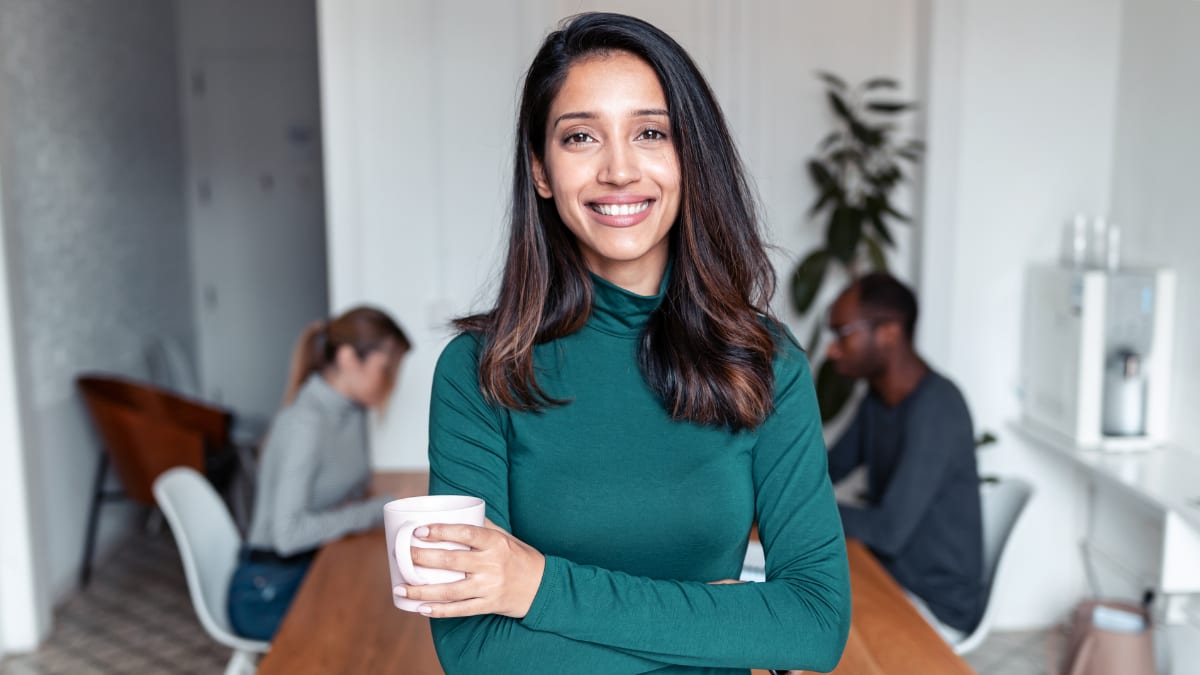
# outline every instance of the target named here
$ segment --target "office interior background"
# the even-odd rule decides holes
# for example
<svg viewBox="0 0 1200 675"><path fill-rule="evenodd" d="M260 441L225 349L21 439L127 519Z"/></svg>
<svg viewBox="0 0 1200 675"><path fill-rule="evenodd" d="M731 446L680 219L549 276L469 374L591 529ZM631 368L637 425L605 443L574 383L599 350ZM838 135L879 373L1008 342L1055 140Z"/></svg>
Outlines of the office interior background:
<svg viewBox="0 0 1200 675"><path fill-rule="evenodd" d="M0 653L30 649L48 634L54 607L75 590L97 445L72 383L80 371L144 374L146 344L157 339L177 344L194 366L203 395L262 418L277 409L292 341L306 322L355 303L376 303L400 318L416 344L390 408L372 433L378 468L423 467L430 377L452 317L486 306L499 265L517 92L522 72L543 35L562 17L597 7L639 15L665 29L693 54L718 94L759 195L781 282L776 309L803 336L811 324L787 305L787 273L823 232L804 216L815 195L803 165L832 124L817 69L855 81L882 75L903 83L898 96L921 103L904 131L927 142L927 154L900 198L914 217L890 258L893 271L915 286L923 306L917 346L964 390L978 429L992 431L999 441L979 452L981 472L1020 475L1036 484L1037 497L1015 534L998 601L998 628L1039 628L1061 621L1089 587L1078 547L1084 529L1087 481L1073 465L1037 448L1012 427L1020 415L1021 328L1027 268L1058 259L1063 224L1073 213L1104 214L1121 226L1124 261L1175 269L1178 283L1169 438L1200 451L1200 355L1190 347L1200 324L1200 234L1192 195L1199 134L1200 3L1190 0L805 0L602 2L527 0L484 2L217 0L0 0L0 628ZM112 508L101 521L100 559L137 525L134 510Z"/></svg>

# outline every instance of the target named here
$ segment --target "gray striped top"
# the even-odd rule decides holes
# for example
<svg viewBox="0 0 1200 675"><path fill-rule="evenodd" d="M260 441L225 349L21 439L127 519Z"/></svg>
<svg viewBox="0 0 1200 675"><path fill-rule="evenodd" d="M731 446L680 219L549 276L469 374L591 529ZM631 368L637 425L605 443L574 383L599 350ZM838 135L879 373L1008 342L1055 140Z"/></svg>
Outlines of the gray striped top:
<svg viewBox="0 0 1200 675"><path fill-rule="evenodd" d="M312 374L302 387L293 403L282 410L274 420L261 455L253 519L247 542L252 548L272 550L282 557L309 550L346 534L379 526L382 522L382 507L391 497L365 498L370 472L365 409L336 391L318 374Z"/></svg>

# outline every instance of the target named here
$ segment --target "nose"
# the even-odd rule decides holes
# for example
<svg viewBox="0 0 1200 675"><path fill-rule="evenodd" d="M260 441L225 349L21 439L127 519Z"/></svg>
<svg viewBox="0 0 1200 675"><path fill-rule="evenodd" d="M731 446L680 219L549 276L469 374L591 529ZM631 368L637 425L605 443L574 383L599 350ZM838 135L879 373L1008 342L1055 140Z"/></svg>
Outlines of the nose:
<svg viewBox="0 0 1200 675"><path fill-rule="evenodd" d="M606 148L603 158L603 163L598 176L600 182L618 187L630 184L640 179L640 170L634 149L623 143L610 143Z"/></svg>
<svg viewBox="0 0 1200 675"><path fill-rule="evenodd" d="M842 349L840 345L840 340L835 340L827 347L826 355L829 360L836 362L842 357Z"/></svg>

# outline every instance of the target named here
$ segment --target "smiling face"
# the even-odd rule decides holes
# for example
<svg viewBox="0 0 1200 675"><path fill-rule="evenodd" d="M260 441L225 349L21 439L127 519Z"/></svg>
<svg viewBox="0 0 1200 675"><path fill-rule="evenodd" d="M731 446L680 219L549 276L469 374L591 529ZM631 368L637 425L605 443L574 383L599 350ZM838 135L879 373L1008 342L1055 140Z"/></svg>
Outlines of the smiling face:
<svg viewBox="0 0 1200 675"><path fill-rule="evenodd" d="M673 143L665 95L654 71L646 62L625 51L587 57L570 66L562 88L552 102L546 130L545 158L533 158L534 183L541 198L553 199L560 218L575 237L590 271L628 290L645 295L656 294L668 259L668 234L678 215L681 196L681 173Z"/></svg>

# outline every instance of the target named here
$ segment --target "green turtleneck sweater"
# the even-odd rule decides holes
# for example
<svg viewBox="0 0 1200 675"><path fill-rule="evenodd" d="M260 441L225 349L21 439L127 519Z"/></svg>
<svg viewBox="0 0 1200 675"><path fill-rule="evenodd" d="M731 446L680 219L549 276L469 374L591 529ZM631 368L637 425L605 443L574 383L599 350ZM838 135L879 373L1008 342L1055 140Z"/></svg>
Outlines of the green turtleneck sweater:
<svg viewBox="0 0 1200 675"><path fill-rule="evenodd" d="M750 668L832 670L840 658L850 624L850 592L843 534L826 466L826 455L808 361L790 335L776 335L774 413L755 430L738 432L673 420L643 380L636 363L637 335L662 296L636 296L593 275L594 308L587 324L576 333L535 348L537 381L550 396L571 401L535 414L516 412L489 404L478 389L478 339L463 334L448 344L437 364L432 393L429 454L431 494L468 494L485 499L489 519L546 555L544 576L528 614L521 620L495 615L431 621L441 665L449 675L684 673L743 673ZM767 582L712 586L705 582L738 577L754 521L766 551Z"/></svg>

